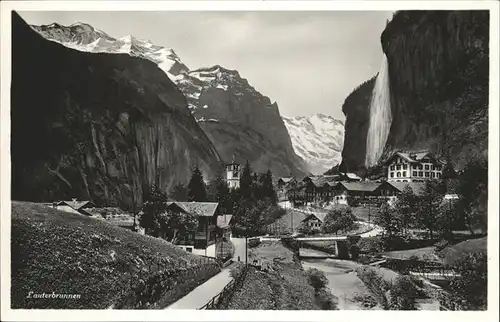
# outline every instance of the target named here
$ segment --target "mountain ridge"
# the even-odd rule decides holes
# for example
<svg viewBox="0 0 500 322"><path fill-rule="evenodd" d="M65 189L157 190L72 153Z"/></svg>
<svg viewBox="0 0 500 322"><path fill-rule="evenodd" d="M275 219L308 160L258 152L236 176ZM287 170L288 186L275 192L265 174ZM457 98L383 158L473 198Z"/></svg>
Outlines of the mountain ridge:
<svg viewBox="0 0 500 322"><path fill-rule="evenodd" d="M310 171L315 174L321 174L330 169L341 161L341 153L343 145L344 135L344 122L331 116L320 113L308 116L302 116L290 117L282 116L288 131L290 135L295 152L303 159L306 160Z"/></svg>
<svg viewBox="0 0 500 322"><path fill-rule="evenodd" d="M186 183L194 167L198 164L208 178L214 177L217 171L222 170L222 161L216 149L190 113L184 95L162 70L151 61L128 55L104 53L92 54L72 49L44 38L30 28L17 13L12 12L11 152L12 164L12 198L16 200L46 201L72 198L91 199L97 204L117 204L132 208L140 203L147 194L151 185L156 185L165 190L177 182ZM86 35L86 41L94 41Z"/></svg>
<svg viewBox="0 0 500 322"><path fill-rule="evenodd" d="M306 172L306 166L303 160L295 154L290 137L280 115L277 103L259 92L236 70L227 69L219 65L190 70L179 58L172 49L154 45L150 42L131 37L117 39L105 34L101 39L98 31L91 35L84 34L80 37L76 34L82 29L63 27L62 31L46 26L31 26L35 30L48 39L78 50L96 53L101 52L123 53L147 59L157 64L179 88L187 99L188 107L195 118L215 146L223 160L230 161L234 154L237 162L243 163L249 161L256 171L263 172L270 168L276 175L281 176L293 174L299 176Z"/></svg>

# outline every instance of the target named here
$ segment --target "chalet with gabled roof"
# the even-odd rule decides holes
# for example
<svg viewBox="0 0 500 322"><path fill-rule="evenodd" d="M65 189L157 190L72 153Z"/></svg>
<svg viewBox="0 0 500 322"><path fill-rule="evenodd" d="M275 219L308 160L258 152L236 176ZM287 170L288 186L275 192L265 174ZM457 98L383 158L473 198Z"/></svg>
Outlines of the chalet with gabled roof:
<svg viewBox="0 0 500 322"><path fill-rule="evenodd" d="M324 222L324 221L326 217L327 213L312 213L302 220L303 225L315 230L319 230Z"/></svg>
<svg viewBox="0 0 500 322"><path fill-rule="evenodd" d="M388 167L387 174L387 181L392 182L423 182L434 179L441 179L445 163L436 157L431 153L427 151L422 152L414 153L398 152L394 153L385 163Z"/></svg>
<svg viewBox="0 0 500 322"><path fill-rule="evenodd" d="M215 246L217 234L218 212L218 203L214 202L167 202L167 210L178 213L188 213L197 217L198 221L198 226L196 230L185 233L178 239L177 244L180 248L193 253L212 257L216 257Z"/></svg>

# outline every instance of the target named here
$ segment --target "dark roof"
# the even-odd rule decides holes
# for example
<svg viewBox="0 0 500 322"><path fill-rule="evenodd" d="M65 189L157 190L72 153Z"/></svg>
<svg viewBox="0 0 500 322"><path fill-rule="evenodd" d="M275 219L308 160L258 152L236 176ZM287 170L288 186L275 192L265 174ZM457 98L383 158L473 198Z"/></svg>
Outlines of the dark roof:
<svg viewBox="0 0 500 322"><path fill-rule="evenodd" d="M216 210L219 204L215 202L179 202L173 201L175 202L169 202L167 203L169 207L174 204L186 212L193 214L197 216L203 216L210 217L214 216Z"/></svg>
<svg viewBox="0 0 500 322"><path fill-rule="evenodd" d="M386 162L386 163L390 163L394 157L398 156L402 158L411 163L419 162L420 161L426 157L428 157L437 161L443 164L445 164L445 163L437 158L431 153L427 151L423 151L421 152L412 153L410 152L397 152L392 155Z"/></svg>
<svg viewBox="0 0 500 322"><path fill-rule="evenodd" d="M366 191L371 192L375 190L375 189L379 187L380 183L372 182L342 182L338 183L337 187L339 187L343 186L346 190L351 191Z"/></svg>
<svg viewBox="0 0 500 322"><path fill-rule="evenodd" d="M56 204L59 205L63 205L63 204L67 205L76 210L78 210L82 208L82 207L94 205L93 204L91 201L81 201L73 200L71 201L61 201Z"/></svg>
<svg viewBox="0 0 500 322"><path fill-rule="evenodd" d="M421 195L423 190L425 187L425 183L423 182L394 182L388 181L387 184L389 184L401 192L408 186L410 187L415 195Z"/></svg>
<svg viewBox="0 0 500 322"><path fill-rule="evenodd" d="M302 220L302 222L307 221L309 218L314 217L321 221L322 222L324 222L325 218L327 214L328 213L314 213L312 214L311 214Z"/></svg>

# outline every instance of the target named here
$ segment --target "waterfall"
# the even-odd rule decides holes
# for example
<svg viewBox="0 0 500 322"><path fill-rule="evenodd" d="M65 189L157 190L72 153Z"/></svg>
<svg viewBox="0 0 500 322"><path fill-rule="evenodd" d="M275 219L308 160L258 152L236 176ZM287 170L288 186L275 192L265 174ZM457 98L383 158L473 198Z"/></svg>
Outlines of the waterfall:
<svg viewBox="0 0 500 322"><path fill-rule="evenodd" d="M373 90L370 105L369 127L367 136L366 147L365 165L367 168L376 164L381 156L386 143L392 121L392 117L390 99L390 85L388 63L385 53L383 56L381 68L377 76Z"/></svg>

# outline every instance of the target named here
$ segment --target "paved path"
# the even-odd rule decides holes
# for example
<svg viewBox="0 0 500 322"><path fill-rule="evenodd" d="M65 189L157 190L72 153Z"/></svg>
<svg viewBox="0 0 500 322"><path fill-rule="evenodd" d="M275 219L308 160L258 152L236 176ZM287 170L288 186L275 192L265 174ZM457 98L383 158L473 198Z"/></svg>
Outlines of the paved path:
<svg viewBox="0 0 500 322"><path fill-rule="evenodd" d="M230 269L236 264L234 263L223 269L220 273L216 275L197 287L192 291L176 302L167 307L166 309L192 309L196 310L200 308L207 303L216 295L222 291L223 289L232 279L230 275Z"/></svg>

